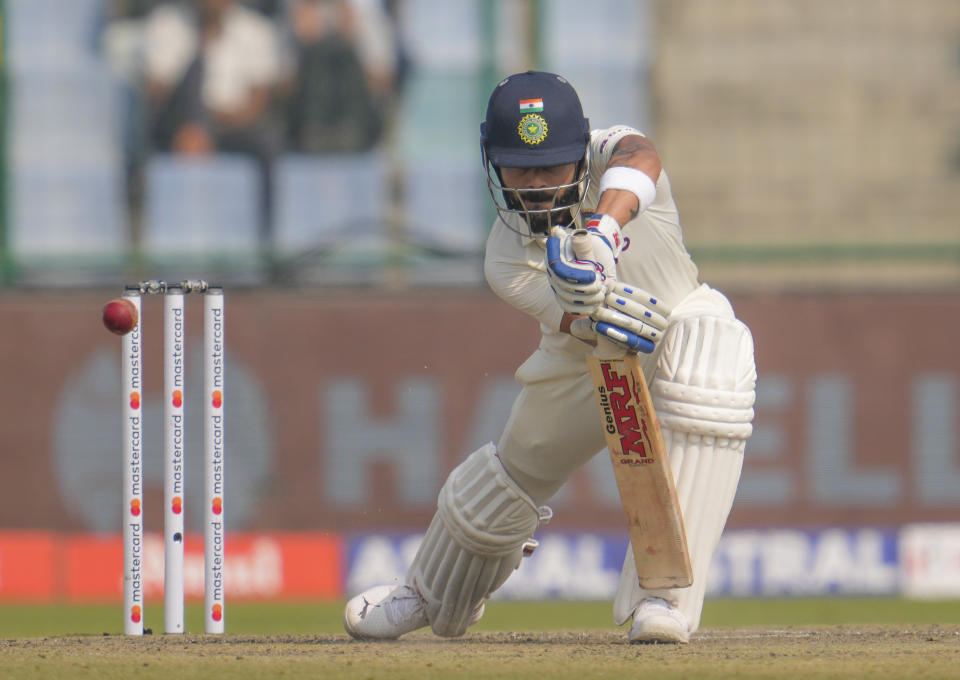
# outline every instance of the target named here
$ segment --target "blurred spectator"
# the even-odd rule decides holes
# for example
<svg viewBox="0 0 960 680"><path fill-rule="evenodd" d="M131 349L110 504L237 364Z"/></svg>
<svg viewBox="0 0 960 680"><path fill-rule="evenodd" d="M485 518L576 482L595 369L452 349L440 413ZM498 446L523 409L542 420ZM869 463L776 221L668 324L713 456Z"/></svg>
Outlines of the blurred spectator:
<svg viewBox="0 0 960 680"><path fill-rule="evenodd" d="M111 19L143 18L153 9L162 4L169 4L172 0L106 0L107 6L107 15ZM241 4L259 11L263 14L271 17L277 15L278 11L284 0L240 0Z"/></svg>
<svg viewBox="0 0 960 680"><path fill-rule="evenodd" d="M274 17L278 16L285 0L242 0L245 6L258 10L263 14L270 17Z"/></svg>
<svg viewBox="0 0 960 680"><path fill-rule="evenodd" d="M279 59L274 30L269 21L256 12L241 6L237 0L194 0L190 2L158 6L147 18L145 41L145 63L148 95L153 115L152 138L156 148L186 153L205 153L215 151L242 151L269 158L272 146L268 115L270 103L279 73Z"/></svg>
<svg viewBox="0 0 960 680"><path fill-rule="evenodd" d="M395 93L397 60L394 30L381 0L288 0L285 17L293 70L287 107L287 144L290 149L303 152L336 152L365 150L375 146L381 138Z"/></svg>
<svg viewBox="0 0 960 680"><path fill-rule="evenodd" d="M271 164L278 146L278 136L271 120L271 103L278 85L280 72L280 53L274 24L257 11L243 6L236 0L191 0L159 6L147 16L145 30L145 74L151 118L151 141L154 149L197 155L219 152L251 153L259 162L262 174L262 234L267 237L271 196Z"/></svg>
<svg viewBox="0 0 960 680"><path fill-rule="evenodd" d="M108 0L107 5L107 16L112 20L121 19L140 18L145 16L154 8L159 5L170 1L168 0Z"/></svg>

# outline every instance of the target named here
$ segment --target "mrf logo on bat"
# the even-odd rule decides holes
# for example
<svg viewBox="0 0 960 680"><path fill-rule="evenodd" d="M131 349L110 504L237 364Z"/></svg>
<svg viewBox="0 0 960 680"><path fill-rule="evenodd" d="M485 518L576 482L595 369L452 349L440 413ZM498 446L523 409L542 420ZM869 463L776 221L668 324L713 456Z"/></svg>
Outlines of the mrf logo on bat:
<svg viewBox="0 0 960 680"><path fill-rule="evenodd" d="M646 429L646 418L641 417L639 403L634 391L635 386L631 385L631 376L618 373L609 362L601 361L601 368L604 384L597 387L604 416L605 428L608 434L620 436L620 452L619 463L629 465L644 465L654 462L649 456L649 436Z"/></svg>

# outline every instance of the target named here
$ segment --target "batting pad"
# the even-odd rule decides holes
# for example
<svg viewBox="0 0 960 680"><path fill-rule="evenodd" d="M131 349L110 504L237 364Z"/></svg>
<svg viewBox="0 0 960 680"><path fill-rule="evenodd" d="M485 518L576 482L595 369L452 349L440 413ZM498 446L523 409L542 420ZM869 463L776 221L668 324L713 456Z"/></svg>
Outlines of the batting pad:
<svg viewBox="0 0 960 680"><path fill-rule="evenodd" d="M437 511L429 527L408 574L408 583L416 589L425 602L427 615L434 633L448 638L464 634L478 608L491 593L501 586L521 561L526 546L536 544L531 538L540 521L549 517L549 508L539 509L534 502L506 473L493 444L488 444L472 454L450 474L439 495Z"/></svg>
<svg viewBox="0 0 960 680"><path fill-rule="evenodd" d="M627 552L614 605L614 619L619 624L626 622L645 597L660 597L674 603L687 618L691 634L699 627L709 567L734 500L741 473L745 443L751 434L756 377L752 336L746 326L736 319L711 316L695 316L681 319L668 328L651 393L676 482L694 574L694 581L691 587L649 591L639 586L631 549Z"/></svg>

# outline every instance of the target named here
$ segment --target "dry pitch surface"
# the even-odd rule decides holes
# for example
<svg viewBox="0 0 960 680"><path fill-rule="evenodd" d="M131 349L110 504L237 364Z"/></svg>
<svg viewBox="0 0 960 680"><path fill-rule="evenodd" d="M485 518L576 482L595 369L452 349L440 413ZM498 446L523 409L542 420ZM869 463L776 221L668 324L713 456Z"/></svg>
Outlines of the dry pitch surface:
<svg viewBox="0 0 960 680"><path fill-rule="evenodd" d="M697 634L689 645L629 645L624 630L536 633L500 633L472 632L460 640L441 640L421 631L394 642L360 643L341 635L311 636L148 636L138 639L114 635L0 640L0 678L223 678L238 680L249 678L382 678L393 680L412 678L620 678L645 676L655 678L960 678L960 626L862 626L708 629Z"/></svg>

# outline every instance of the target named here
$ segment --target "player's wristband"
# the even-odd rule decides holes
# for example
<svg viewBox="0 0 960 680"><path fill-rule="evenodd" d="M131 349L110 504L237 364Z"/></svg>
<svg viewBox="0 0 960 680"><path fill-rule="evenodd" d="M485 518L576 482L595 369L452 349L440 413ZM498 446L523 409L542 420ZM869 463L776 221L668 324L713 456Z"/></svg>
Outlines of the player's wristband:
<svg viewBox="0 0 960 680"><path fill-rule="evenodd" d="M638 198L639 204L638 214L647 209L655 199L657 190L654 181L643 171L633 168L621 166L608 167L601 178L600 187L600 194L609 189L615 189L628 191L632 193Z"/></svg>

